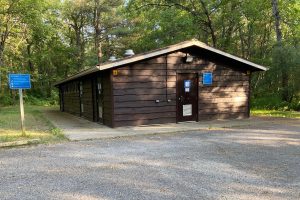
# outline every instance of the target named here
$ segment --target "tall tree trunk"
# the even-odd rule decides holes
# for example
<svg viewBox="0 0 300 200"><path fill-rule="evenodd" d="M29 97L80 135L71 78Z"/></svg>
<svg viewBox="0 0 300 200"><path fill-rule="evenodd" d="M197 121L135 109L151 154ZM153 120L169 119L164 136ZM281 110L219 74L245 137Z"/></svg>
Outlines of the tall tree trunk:
<svg viewBox="0 0 300 200"><path fill-rule="evenodd" d="M29 69L31 74L34 74L34 66L31 59L31 49L32 43L29 42L29 40L25 40L27 41L27 47L28 63ZM34 90L35 86L34 82L32 82L32 83L32 87Z"/></svg>
<svg viewBox="0 0 300 200"><path fill-rule="evenodd" d="M0 69L3 65L3 53L1 45L0 48ZM3 80L2 78L3 76L1 70L0 72L0 88L2 88L2 84ZM0 96L3 96L4 94L4 89L1 89Z"/></svg>
<svg viewBox="0 0 300 200"><path fill-rule="evenodd" d="M209 30L211 36L212 42L213 47L216 47L217 45L217 37L215 33L214 26L213 28L213 23L209 12L203 0L200 0L201 5L205 15L207 19L207 23L206 24Z"/></svg>
<svg viewBox="0 0 300 200"><path fill-rule="evenodd" d="M244 35L241 29L241 27L238 28L240 41L241 54L244 59L245 57L245 53L246 55L245 50L245 45L244 36L242 35Z"/></svg>
<svg viewBox="0 0 300 200"><path fill-rule="evenodd" d="M76 49L77 65L77 70L79 71L81 70L83 66L82 65L82 55L81 40L81 31L80 27L76 26L74 26L75 35L76 39Z"/></svg>
<svg viewBox="0 0 300 200"><path fill-rule="evenodd" d="M273 13L275 20L275 28L277 40L278 43L281 43L282 41L282 33L280 25L280 21L281 19L278 6L278 0L272 0L272 5Z"/></svg>
<svg viewBox="0 0 300 200"><path fill-rule="evenodd" d="M5 55L3 55L4 51L5 43L8 36L8 29L6 29L6 31L2 33L0 31L0 37L1 35L0 40L0 67L3 66L4 62L3 60L4 60L3 56Z"/></svg>
<svg viewBox="0 0 300 200"><path fill-rule="evenodd" d="M3 66L3 51L1 45L0 48L0 67Z"/></svg>
<svg viewBox="0 0 300 200"><path fill-rule="evenodd" d="M0 68L3 67L4 63L4 49L5 39L3 35L0 39L1 39L0 44ZM0 70L0 88L2 88L3 80L3 76L4 78L6 76L6 72L2 73ZM3 96L5 92L5 89L0 89L1 91L0 95Z"/></svg>
<svg viewBox="0 0 300 200"><path fill-rule="evenodd" d="M101 32L101 12L99 6L100 8L99 2L100 1L96 0L93 2L95 3L94 6L94 22L95 38L94 37L95 43L95 49L97 52L98 63L100 64L102 61L102 55L103 57L102 50L102 46L101 41L102 43Z"/></svg>
<svg viewBox="0 0 300 200"><path fill-rule="evenodd" d="M74 15L72 16L73 24L71 24L72 29L73 28L75 35L76 58L77 68L78 71L82 70L84 62L85 50L85 43L83 37L83 31L82 29L84 25L83 22L83 15L81 14L77 15ZM72 43L74 41L71 41L71 45Z"/></svg>
<svg viewBox="0 0 300 200"><path fill-rule="evenodd" d="M34 73L34 66L31 59L31 48L32 44L28 43L27 46L27 51L28 59L28 63L29 69L31 73Z"/></svg>
<svg viewBox="0 0 300 200"><path fill-rule="evenodd" d="M277 42L279 46L279 47L282 51L282 33L280 24L281 18L278 6L278 0L272 0L272 8L275 21L275 27ZM281 77L282 81L281 82L282 90L281 99L285 101L289 101L289 96L288 85L289 81L288 78L288 74L284 66L281 66Z"/></svg>

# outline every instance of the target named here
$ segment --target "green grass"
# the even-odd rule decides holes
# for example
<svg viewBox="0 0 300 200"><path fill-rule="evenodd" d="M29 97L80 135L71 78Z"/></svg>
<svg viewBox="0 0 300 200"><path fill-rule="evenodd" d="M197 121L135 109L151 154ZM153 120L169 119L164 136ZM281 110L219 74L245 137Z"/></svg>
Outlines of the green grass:
<svg viewBox="0 0 300 200"><path fill-rule="evenodd" d="M281 100L279 95L273 95L269 96L265 96L257 98L252 98L251 101L251 115L254 116L263 116L274 117L295 118L300 118L300 100L295 98L294 99L292 103L285 102Z"/></svg>
<svg viewBox="0 0 300 200"><path fill-rule="evenodd" d="M251 110L251 115L254 116L261 116L276 117L293 118L295 118L300 119L300 112L296 111L284 111L276 110L272 110L256 109L258 110L254 109L256 110Z"/></svg>
<svg viewBox="0 0 300 200"><path fill-rule="evenodd" d="M42 144L43 143L58 142L66 139L60 130L54 127L49 120L46 119L42 113L42 109L48 109L45 107L37 106L25 105L25 125L26 135L22 137L22 132L20 126L20 112L18 106L4 107L0 107L0 142L6 142L22 140L27 139L40 139Z"/></svg>

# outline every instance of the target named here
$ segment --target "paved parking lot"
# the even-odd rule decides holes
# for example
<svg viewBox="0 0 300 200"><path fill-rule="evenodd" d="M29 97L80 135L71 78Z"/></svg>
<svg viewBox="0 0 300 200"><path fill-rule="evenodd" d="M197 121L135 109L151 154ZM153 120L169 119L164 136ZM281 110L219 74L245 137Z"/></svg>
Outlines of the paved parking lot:
<svg viewBox="0 0 300 200"><path fill-rule="evenodd" d="M249 127L231 128L220 130L212 130L190 131L186 133L169 133L154 135L147 135L89 141L69 142L53 145L42 145L22 148L6 149L0 149L0 199L103 199L107 200L116 199L236 199L273 199L300 199L300 120L293 120L281 119L273 120L269 119L269 123L254 125Z"/></svg>

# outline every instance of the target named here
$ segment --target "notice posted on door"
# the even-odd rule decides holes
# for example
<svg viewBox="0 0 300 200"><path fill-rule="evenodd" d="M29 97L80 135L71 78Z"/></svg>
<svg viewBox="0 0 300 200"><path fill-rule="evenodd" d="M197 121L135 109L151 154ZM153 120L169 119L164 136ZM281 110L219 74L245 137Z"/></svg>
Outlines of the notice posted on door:
<svg viewBox="0 0 300 200"><path fill-rule="evenodd" d="M183 105L183 116L191 116L192 114L192 104L186 104L188 105Z"/></svg>

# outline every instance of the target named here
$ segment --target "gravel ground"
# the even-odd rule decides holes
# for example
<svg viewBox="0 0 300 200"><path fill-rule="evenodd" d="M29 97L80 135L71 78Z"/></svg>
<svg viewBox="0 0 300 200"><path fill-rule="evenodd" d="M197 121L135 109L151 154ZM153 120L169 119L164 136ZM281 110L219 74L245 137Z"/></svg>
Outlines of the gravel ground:
<svg viewBox="0 0 300 200"><path fill-rule="evenodd" d="M7 149L0 149L0 199L108 199L159 199L247 199L251 200L262 199L300 199L300 120L279 120L267 124L243 128L212 130L175 134L164 134L148 136L142 136L105 140L74 142L51 145L42 145L23 148Z"/></svg>

